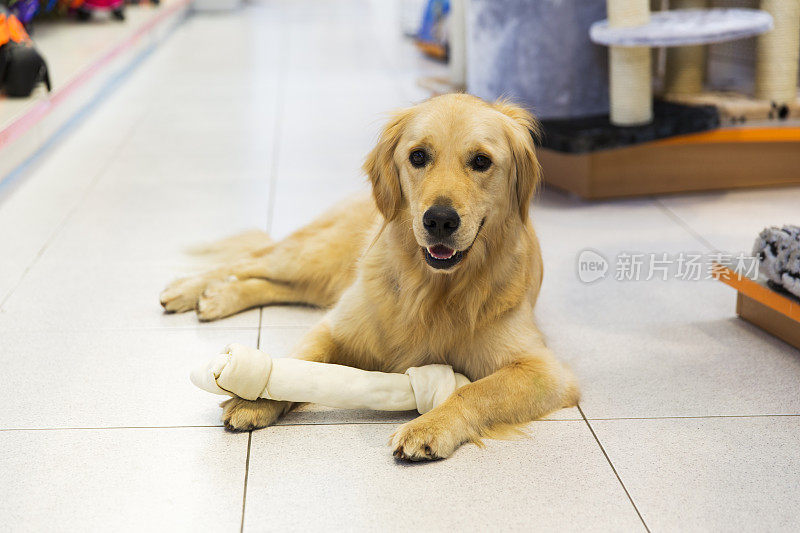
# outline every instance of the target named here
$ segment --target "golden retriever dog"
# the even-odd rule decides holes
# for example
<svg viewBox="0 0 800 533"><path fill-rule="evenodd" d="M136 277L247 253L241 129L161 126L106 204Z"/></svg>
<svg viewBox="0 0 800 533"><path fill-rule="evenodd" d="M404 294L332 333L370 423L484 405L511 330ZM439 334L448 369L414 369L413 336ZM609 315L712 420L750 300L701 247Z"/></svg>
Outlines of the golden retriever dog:
<svg viewBox="0 0 800 533"><path fill-rule="evenodd" d="M533 311L543 276L540 247L529 218L529 203L541 178L532 136L538 126L530 113L504 100L491 104L469 95L450 93L393 114L363 166L372 187L372 195L347 201L278 243L252 233L224 242L216 249L230 252L230 262L205 274L176 281L165 289L160 300L167 312L196 311L200 321L215 320L258 305L300 303L331 308L294 351L294 357L387 372L403 372L410 367L446 363L472 380L436 408L399 427L390 440L394 456L406 460L430 460L449 457L459 445L498 435L560 408L576 405L580 393L572 373L553 356L534 322ZM223 402L225 426L236 431L267 427L294 406L285 401L233 399ZM249 247L241 258L233 260L234 250Z"/></svg>

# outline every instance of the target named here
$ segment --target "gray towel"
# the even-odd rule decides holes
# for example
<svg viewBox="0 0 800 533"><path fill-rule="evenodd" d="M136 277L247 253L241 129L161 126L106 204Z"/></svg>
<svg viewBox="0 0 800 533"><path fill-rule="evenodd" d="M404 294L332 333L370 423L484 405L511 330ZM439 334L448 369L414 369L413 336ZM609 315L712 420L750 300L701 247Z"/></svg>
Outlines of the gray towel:
<svg viewBox="0 0 800 533"><path fill-rule="evenodd" d="M780 228L776 226L765 228L759 235L754 244L753 254L758 256L760 261L760 270L768 280L800 298L800 226L786 225Z"/></svg>

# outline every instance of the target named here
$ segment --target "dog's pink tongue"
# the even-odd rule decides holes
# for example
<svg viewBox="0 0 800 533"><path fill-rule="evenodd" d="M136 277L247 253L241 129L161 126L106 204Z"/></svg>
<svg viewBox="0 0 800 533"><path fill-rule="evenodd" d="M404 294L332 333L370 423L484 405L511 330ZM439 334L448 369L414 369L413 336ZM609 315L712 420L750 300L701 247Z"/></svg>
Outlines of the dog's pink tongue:
<svg viewBox="0 0 800 533"><path fill-rule="evenodd" d="M450 248L443 245L435 245L428 249L430 255L437 259L448 259L454 255L454 250Z"/></svg>

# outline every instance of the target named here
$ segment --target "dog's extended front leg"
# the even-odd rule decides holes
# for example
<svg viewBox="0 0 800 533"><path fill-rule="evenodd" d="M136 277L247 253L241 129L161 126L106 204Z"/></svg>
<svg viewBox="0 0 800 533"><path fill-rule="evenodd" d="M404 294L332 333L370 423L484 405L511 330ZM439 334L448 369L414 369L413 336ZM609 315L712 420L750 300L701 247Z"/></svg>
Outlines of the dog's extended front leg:
<svg viewBox="0 0 800 533"><path fill-rule="evenodd" d="M263 399L252 401L239 398L232 398L222 403L223 411L222 420L228 429L236 431L246 431L266 427L273 424L282 416L300 404L296 403ZM323 320L308 333L294 351L293 357L306 360L321 362L331 362L337 360L340 348L334 340L329 325Z"/></svg>
<svg viewBox="0 0 800 533"><path fill-rule="evenodd" d="M427 413L401 426L392 437L391 444L396 458L415 461L448 458L462 443L479 441L481 437L490 436L503 428L528 422L560 408L575 405L578 400L578 389L572 374L543 349L540 354L520 356L490 375L460 388L443 403Z"/></svg>

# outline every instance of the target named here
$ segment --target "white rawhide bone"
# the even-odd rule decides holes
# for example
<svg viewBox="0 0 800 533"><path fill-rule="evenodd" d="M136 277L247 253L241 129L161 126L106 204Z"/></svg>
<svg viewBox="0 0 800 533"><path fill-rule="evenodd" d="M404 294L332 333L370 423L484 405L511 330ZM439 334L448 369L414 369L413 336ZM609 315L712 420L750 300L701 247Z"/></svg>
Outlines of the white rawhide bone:
<svg viewBox="0 0 800 533"><path fill-rule="evenodd" d="M347 366L307 361L290 358L272 358L262 351L238 344L226 346L225 352L191 373L191 381L201 389L217 394L235 396L250 400L261 398L284 401L316 403L331 407L391 411L414 410L425 413L444 401L458 388L470 382L466 377L453 371L449 365L430 365L408 369L405 374L366 371Z"/></svg>

